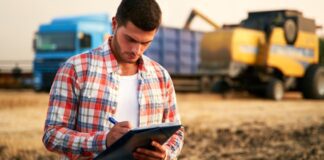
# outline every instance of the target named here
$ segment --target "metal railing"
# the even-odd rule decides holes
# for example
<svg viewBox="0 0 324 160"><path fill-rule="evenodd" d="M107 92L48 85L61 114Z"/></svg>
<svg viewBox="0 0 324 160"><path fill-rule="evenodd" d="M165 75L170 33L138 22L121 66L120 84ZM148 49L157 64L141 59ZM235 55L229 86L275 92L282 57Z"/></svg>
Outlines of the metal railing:
<svg viewBox="0 0 324 160"><path fill-rule="evenodd" d="M32 73L32 60L0 60L0 74L8 74L16 72L20 70L21 73Z"/></svg>

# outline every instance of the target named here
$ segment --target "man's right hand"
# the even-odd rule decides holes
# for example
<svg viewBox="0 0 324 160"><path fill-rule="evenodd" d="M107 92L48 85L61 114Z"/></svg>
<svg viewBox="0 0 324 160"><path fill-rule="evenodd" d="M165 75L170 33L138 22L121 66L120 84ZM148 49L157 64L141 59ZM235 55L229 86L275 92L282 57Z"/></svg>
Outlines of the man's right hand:
<svg viewBox="0 0 324 160"><path fill-rule="evenodd" d="M107 146L108 147L116 141L131 129L131 125L129 121L122 121L124 122L119 122L114 125L111 129L107 136L106 142Z"/></svg>

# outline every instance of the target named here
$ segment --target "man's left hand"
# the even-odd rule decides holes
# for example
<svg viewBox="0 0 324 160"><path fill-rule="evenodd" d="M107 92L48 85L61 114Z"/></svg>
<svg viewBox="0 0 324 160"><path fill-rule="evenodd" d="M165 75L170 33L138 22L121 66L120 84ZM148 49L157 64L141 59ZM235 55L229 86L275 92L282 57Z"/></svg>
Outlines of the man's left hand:
<svg viewBox="0 0 324 160"><path fill-rule="evenodd" d="M155 141L152 141L151 145L156 148L154 149L156 150L150 150L143 148L139 148L133 153L133 157L137 160L164 160L166 157L166 150L162 145Z"/></svg>

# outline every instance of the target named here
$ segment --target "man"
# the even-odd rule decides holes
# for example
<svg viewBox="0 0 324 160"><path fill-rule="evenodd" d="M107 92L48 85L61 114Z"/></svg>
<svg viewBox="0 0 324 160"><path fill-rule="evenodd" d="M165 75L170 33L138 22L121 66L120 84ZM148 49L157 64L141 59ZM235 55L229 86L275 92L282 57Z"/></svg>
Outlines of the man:
<svg viewBox="0 0 324 160"><path fill-rule="evenodd" d="M112 24L114 35L101 46L88 52L77 55L69 59L58 71L52 86L50 93L49 107L45 124L45 132L43 137L43 141L47 149L62 154L63 158L76 159L91 159L103 151L132 128L139 127L168 122L181 122L176 107L176 100L174 88L170 77L167 71L158 64L144 55L144 51L148 48L154 37L161 22L161 11L155 0L123 0L119 6L115 17L112 18ZM152 144L156 149L152 150L140 148L133 153L134 159L175 159L180 152L183 142L184 132L182 127L164 144L160 144L154 141ZM113 117L120 122L114 125L108 121L108 117Z"/></svg>

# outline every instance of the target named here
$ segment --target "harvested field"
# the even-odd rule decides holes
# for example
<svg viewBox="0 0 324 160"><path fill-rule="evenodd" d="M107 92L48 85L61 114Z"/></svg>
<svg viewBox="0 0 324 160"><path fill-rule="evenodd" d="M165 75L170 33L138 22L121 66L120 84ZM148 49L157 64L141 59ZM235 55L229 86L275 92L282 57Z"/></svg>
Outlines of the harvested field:
<svg viewBox="0 0 324 160"><path fill-rule="evenodd" d="M324 159L324 101L303 100L298 93L292 93L286 94L283 101L278 102L257 98L242 94L238 94L232 93L228 95L185 93L178 93L177 98L180 112L182 117L182 121L186 129L185 144L179 159L191 160L198 159L204 159L208 160L213 159L245 159L252 160L275 159L281 160L300 159L312 159L316 160ZM0 90L0 159L57 159L58 155L47 151L43 146L41 141L48 100L48 93L36 93L30 90Z"/></svg>

